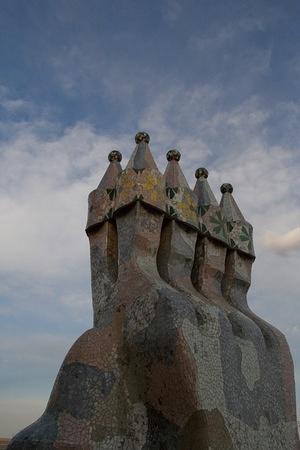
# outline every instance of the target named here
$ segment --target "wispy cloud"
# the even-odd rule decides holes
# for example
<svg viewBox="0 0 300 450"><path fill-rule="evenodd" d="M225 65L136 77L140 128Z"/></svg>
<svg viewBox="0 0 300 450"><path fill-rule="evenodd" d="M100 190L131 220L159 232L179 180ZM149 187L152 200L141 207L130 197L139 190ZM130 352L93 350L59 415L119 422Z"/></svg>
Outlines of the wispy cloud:
<svg viewBox="0 0 300 450"><path fill-rule="evenodd" d="M264 237L264 243L267 248L274 250L280 253L285 253L293 251L298 251L300 248L300 226L282 234L277 234L273 232L267 232Z"/></svg>
<svg viewBox="0 0 300 450"><path fill-rule="evenodd" d="M183 2L179 0L164 0L161 2L161 6L162 14L165 20L172 23L178 20L182 11L183 6Z"/></svg>
<svg viewBox="0 0 300 450"><path fill-rule="evenodd" d="M222 46L228 52L232 44L238 47L240 39L244 39L258 32L264 32L270 26L277 22L279 17L275 8L269 14L262 17L241 17L235 20L230 20L226 23L219 20L214 21L214 26L204 30L203 29L197 30L190 38L187 44L198 51L215 50L220 49Z"/></svg>
<svg viewBox="0 0 300 450"><path fill-rule="evenodd" d="M13 114L15 113L27 111L28 112L33 112L34 106L33 108L33 104L29 101L24 99L18 98L14 98L7 87L0 85L0 108L2 108L5 112Z"/></svg>

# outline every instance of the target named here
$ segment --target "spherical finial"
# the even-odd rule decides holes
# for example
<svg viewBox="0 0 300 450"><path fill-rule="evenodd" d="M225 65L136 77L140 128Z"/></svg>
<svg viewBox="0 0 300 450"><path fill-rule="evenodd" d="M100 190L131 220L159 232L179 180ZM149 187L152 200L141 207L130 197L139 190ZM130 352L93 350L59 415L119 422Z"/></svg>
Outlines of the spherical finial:
<svg viewBox="0 0 300 450"><path fill-rule="evenodd" d="M208 178L208 170L206 168L200 167L202 168L198 168L195 172L195 176L198 180L201 177Z"/></svg>
<svg viewBox="0 0 300 450"><path fill-rule="evenodd" d="M166 155L167 160L170 161L172 160L179 161L181 157L181 153L176 149L172 149L168 151Z"/></svg>
<svg viewBox="0 0 300 450"><path fill-rule="evenodd" d="M148 133L144 132L138 132L135 137L135 141L137 145L138 144L144 141L147 143L151 142L150 141L150 137Z"/></svg>
<svg viewBox="0 0 300 450"><path fill-rule="evenodd" d="M229 192L231 194L233 192L233 188L231 184L229 183L224 183L220 188L222 194L227 193L225 192Z"/></svg>
<svg viewBox="0 0 300 450"><path fill-rule="evenodd" d="M122 154L118 151L117 150L113 150L109 153L108 158L108 160L111 162L116 161L121 162L122 158Z"/></svg>

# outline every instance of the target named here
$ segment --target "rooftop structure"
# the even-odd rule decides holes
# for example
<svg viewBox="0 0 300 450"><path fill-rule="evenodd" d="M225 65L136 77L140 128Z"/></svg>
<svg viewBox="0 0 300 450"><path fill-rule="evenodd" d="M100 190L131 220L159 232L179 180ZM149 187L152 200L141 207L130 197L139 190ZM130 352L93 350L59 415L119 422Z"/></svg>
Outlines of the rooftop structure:
<svg viewBox="0 0 300 450"><path fill-rule="evenodd" d="M180 151L173 149L167 152L167 166L164 174L159 172L149 147L149 135L143 132L136 135L136 147L125 169L121 167L122 156L116 149L109 154L109 165L99 185L89 196L88 218L86 230L90 244L94 326L78 339L67 354L56 379L46 410L39 420L15 436L8 448L13 449L190 450L294 450L299 449L296 415L293 363L286 340L280 332L252 312L247 303L247 292L251 283L251 269L255 258L251 225L247 222L233 197L233 187L228 183L221 185L222 201L218 203L209 185L206 168L197 168L195 188L191 190L180 167Z"/></svg>

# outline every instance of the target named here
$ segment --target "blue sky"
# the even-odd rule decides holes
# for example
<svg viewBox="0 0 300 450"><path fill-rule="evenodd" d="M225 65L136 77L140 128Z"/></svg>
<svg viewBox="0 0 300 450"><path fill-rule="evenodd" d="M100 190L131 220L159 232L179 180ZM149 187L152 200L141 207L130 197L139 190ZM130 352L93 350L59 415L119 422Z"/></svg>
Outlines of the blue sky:
<svg viewBox="0 0 300 450"><path fill-rule="evenodd" d="M246 218L253 224L257 257L254 267L249 302L253 309L285 332L292 350L300 399L300 311L299 307L300 221L300 103L300 3L295 0L226 1L180 0L141 1L71 0L0 0L0 215L0 435L9 436L29 423L43 411L61 362L70 344L92 324L88 243L84 233L88 194L98 183L107 165L107 154L113 147L122 151L125 163L133 148L135 132L143 128L150 133L152 150L162 170L165 166L165 153L169 148L178 147L182 154L181 162L190 183L194 183L194 170L199 166L206 166L210 173L210 183L218 198L221 182L233 182L235 196Z"/></svg>

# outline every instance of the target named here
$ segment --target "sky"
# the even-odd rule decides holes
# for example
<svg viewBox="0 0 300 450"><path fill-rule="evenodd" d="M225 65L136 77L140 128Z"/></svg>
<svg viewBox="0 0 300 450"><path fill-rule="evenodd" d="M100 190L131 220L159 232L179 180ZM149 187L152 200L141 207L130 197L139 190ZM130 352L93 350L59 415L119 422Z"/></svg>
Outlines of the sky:
<svg viewBox="0 0 300 450"><path fill-rule="evenodd" d="M86 221L88 193L97 186L107 166L107 155L112 148L122 151L124 165L134 147L134 134L143 129L150 134L152 151L162 172L166 166L165 152L176 146L182 153L181 164L192 188L195 182L194 171L198 166L208 167L210 185L220 200L219 186L224 182L233 183L235 197L245 217L253 224L256 253L249 303L253 310L284 332L289 342L294 360L297 391L300 403L300 287L299 283L300 245L300 2L296 0L229 0L225 1L197 0L0 0L0 281L0 436L10 436L36 419L44 410L56 375L67 351L75 340L92 325L92 314L88 242L84 230Z"/></svg>

